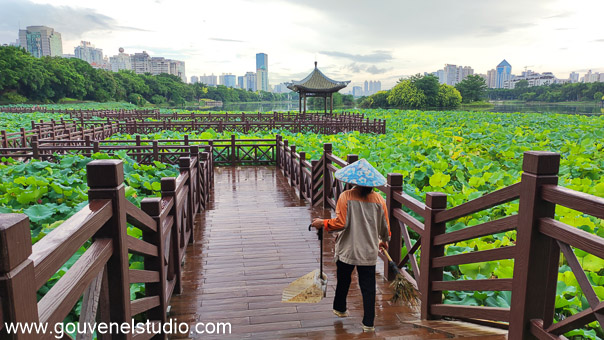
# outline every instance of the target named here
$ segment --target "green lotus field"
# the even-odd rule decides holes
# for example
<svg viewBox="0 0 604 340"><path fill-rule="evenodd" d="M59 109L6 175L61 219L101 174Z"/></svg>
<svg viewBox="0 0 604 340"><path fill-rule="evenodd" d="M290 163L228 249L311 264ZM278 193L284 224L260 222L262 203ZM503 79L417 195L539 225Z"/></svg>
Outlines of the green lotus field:
<svg viewBox="0 0 604 340"><path fill-rule="evenodd" d="M243 135L236 132L237 138L273 138L279 133L300 151L307 151L307 159L320 159L324 143L333 143L333 153L343 158L348 154L358 154L360 158L365 158L383 173L399 173L403 175L405 192L423 201L426 192L436 191L448 194L448 208L520 181L523 152L531 150L553 151L561 153L560 185L604 198L604 116L444 111L379 110L352 110L363 113L367 118L387 119L387 135L351 133L334 135L294 134L287 131L275 131ZM25 212L32 221L32 235L35 240L55 226L54 221L64 219L86 200L85 165L90 159L79 156L64 156L58 165L44 162L19 163L12 161L0 166L0 173L5 181L0 184L0 212ZM561 256L556 299L556 319L560 320L585 308L588 304L572 272ZM173 176L177 171L171 166L146 167L137 164L122 153L118 156L126 161L127 179L131 200L133 196L155 195L156 184L162 176ZM513 273L513 259L445 267L447 280L510 278ZM445 292L445 303L510 307L510 292ZM516 232L507 232L450 245L445 249L448 255L495 248L516 243ZM519 204L515 201L448 223L447 230L452 231L516 213ZM604 221L558 206L556 219L604 238ZM604 260L575 249L576 254L599 298L604 300ZM187 133L190 139L228 139L232 133L169 131L147 135L143 139L180 139ZM604 338L594 322L590 327L568 333L590 339ZM11 129L10 118L0 113L0 126L4 129ZM135 139L130 135L115 135L113 139Z"/></svg>

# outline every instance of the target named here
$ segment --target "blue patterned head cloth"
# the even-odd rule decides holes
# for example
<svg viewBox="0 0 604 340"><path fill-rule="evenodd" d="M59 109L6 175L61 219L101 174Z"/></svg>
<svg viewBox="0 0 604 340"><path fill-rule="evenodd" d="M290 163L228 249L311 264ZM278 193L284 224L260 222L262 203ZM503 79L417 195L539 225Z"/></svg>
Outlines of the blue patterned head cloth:
<svg viewBox="0 0 604 340"><path fill-rule="evenodd" d="M343 182L360 186L375 187L385 185L387 182L386 178L368 162L364 159L361 159L353 163L352 163L345 167L336 171L335 178Z"/></svg>

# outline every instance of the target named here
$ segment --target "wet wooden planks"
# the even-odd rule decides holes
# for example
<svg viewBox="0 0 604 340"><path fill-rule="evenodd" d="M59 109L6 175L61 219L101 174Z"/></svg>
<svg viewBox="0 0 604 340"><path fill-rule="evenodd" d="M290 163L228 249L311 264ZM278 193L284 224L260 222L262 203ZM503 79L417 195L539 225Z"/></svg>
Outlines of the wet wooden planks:
<svg viewBox="0 0 604 340"><path fill-rule="evenodd" d="M382 275L382 264L378 264L378 294L376 304L376 333L363 333L361 328L362 302L355 276L349 295L348 304L350 317L337 319L332 313L332 301L335 290L335 265L332 261L333 238L326 237L324 257L324 269L328 276L328 297L317 304L293 304L280 302L282 290L295 279L319 267L319 245L315 232L308 231L308 226L314 217L331 217L330 212L322 209L312 209L300 200L275 167L225 167L216 169L212 206L196 222L195 240L187 249L183 271L183 293L172 297L170 316L180 322L194 324L198 322L231 322L232 335L215 336L222 339L258 338L263 339L297 338L320 339L380 338L385 339L435 339L456 337L449 329L438 331L424 325L410 323L418 321L418 314L406 307L390 304L391 290ZM205 334L191 333L172 338L213 338ZM483 338L493 333L488 333L478 333ZM456 336L469 336L465 333Z"/></svg>

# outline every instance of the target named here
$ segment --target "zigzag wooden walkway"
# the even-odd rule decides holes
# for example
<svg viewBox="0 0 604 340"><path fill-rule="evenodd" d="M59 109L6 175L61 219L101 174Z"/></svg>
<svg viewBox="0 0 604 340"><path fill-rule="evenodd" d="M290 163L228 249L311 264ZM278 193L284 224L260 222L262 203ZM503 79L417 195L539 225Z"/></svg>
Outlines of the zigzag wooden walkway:
<svg viewBox="0 0 604 340"><path fill-rule="evenodd" d="M318 304L290 304L280 302L282 289L296 278L318 268L319 246L315 233L308 231L307 226L314 217L330 216L330 212L322 209L312 209L300 199L275 167L249 167L216 168L213 207L202 213L196 222L195 241L187 247L183 272L183 294L172 296L170 317L182 322L231 322L233 334L216 336L221 339L278 339L282 338L339 339L373 338L384 339L434 339L464 337L479 339L505 339L505 332L469 324L419 321L419 315L406 307L394 305L390 302L391 290L383 277L381 261L377 267L379 272L375 333L363 333L361 328L362 302L358 286L354 277L348 301L350 318L337 318L332 313L332 301L335 290L335 265L332 261L333 239L328 236L324 252L325 270L329 278L328 297ZM173 338L210 338L200 334L184 334Z"/></svg>

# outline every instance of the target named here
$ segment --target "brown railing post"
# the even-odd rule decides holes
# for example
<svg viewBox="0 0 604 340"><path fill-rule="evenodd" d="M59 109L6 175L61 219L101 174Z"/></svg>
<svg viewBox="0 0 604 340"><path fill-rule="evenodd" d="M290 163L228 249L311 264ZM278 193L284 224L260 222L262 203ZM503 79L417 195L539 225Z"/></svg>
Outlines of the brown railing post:
<svg viewBox="0 0 604 340"><path fill-rule="evenodd" d="M32 140L31 144L32 150L32 158L35 159L40 159L40 157L38 145L37 136L32 136ZM33 140L33 138L36 138L36 140Z"/></svg>
<svg viewBox="0 0 604 340"><path fill-rule="evenodd" d="M297 174L296 175L295 168L295 155L296 147L297 146L293 145L290 148L290 166L289 164L290 172L290 186L294 187L296 183L296 179L295 178Z"/></svg>
<svg viewBox="0 0 604 340"><path fill-rule="evenodd" d="M91 140L90 135L86 135L85 138L85 150L86 150L84 154L87 157L91 157L91 149L90 151L91 145ZM54 144L53 145L54 147Z"/></svg>
<svg viewBox="0 0 604 340"><path fill-rule="evenodd" d="M235 135L231 135L231 157L232 165L234 165L235 164L237 159L236 156L236 146Z"/></svg>
<svg viewBox="0 0 604 340"><path fill-rule="evenodd" d="M276 135L276 165L277 169L281 168L282 164L281 163L281 152L280 141L282 140L282 136L280 135Z"/></svg>
<svg viewBox="0 0 604 340"><path fill-rule="evenodd" d="M37 334L7 334L5 324L10 323L34 323L39 321L33 263L29 258L32 252L29 218L24 214L1 214L0 219L0 294L2 298L0 302L3 323L0 327L4 327L0 333L0 338L17 340L28 339L37 339L41 336Z"/></svg>
<svg viewBox="0 0 604 340"><path fill-rule="evenodd" d="M159 152L158 141L154 140L152 143L153 156L153 160L155 161L159 161L161 162L159 155Z"/></svg>
<svg viewBox="0 0 604 340"><path fill-rule="evenodd" d="M331 195L331 187L332 185L328 167L332 163L328 157L332 152L332 143L324 143L323 162L323 207L328 208L330 207L328 199Z"/></svg>
<svg viewBox="0 0 604 340"><path fill-rule="evenodd" d="M189 233L189 237L185 240L185 244L187 244L193 240L193 229L195 208L194 203L195 203L195 199L194 195L197 194L193 191L197 190L195 180L192 176L192 168L195 166L192 161L192 157L179 157L179 163L180 173L187 173L189 177L185 184L188 185L188 190L187 195L188 199L187 210L187 224L186 229ZM196 161L199 161L198 158L195 158Z"/></svg>
<svg viewBox="0 0 604 340"><path fill-rule="evenodd" d="M136 161L140 163L142 158L143 157L139 154L142 152L140 148L137 148L136 151L137 156L135 158ZM140 147L141 145L141 136L137 134L135 137L135 142L137 147Z"/></svg>
<svg viewBox="0 0 604 340"><path fill-rule="evenodd" d="M354 162L358 161L359 158L358 155L354 154L348 154L347 157L347 163L350 164L354 163ZM348 184L345 185L345 190L351 189L352 187L352 185Z"/></svg>
<svg viewBox="0 0 604 340"><path fill-rule="evenodd" d="M167 320L167 308L168 304L166 296L167 277L164 264L165 244L165 240L161 232L163 221L160 217L161 213L161 199L156 197L151 198L144 198L141 202L141 209L156 221L157 232L143 231L143 240L149 243L157 246L157 257L145 258L144 265L144 270L155 271L159 272L159 282L149 282L145 283L145 292L147 296L159 296L159 305L147 311L147 319L152 320L159 320L164 324ZM155 338L162 339L163 335L159 335Z"/></svg>
<svg viewBox="0 0 604 340"><path fill-rule="evenodd" d="M442 292L438 291L432 291L432 281L442 281L443 277L443 268L432 268L432 259L444 255L444 246L432 246L432 239L437 235L445 233L446 229L446 223L434 223L436 213L446 209L447 197L444 193L430 192L426 194L426 213L424 225L424 232L421 236L421 252L420 277L419 290L421 294L421 319L432 319L436 318L430 312L430 306L434 304L438 304L442 302Z"/></svg>
<svg viewBox="0 0 604 340"><path fill-rule="evenodd" d="M8 141L7 134L6 130L2 130L0 133L2 137L2 147L4 148L8 148Z"/></svg>
<svg viewBox="0 0 604 340"><path fill-rule="evenodd" d="M174 289L174 294L179 294L182 292L180 258L180 244L184 236L181 229L182 227L181 214L185 213L182 211L178 212L177 207L180 203L176 191L176 178L172 177L165 177L161 179L161 198L173 198L174 202L170 215L173 216L174 222L172 226L171 243L171 252L169 256L168 271L168 279L172 276L176 279Z"/></svg>
<svg viewBox="0 0 604 340"><path fill-rule="evenodd" d="M299 154L299 170L298 174L299 184L300 199L304 199L304 190L305 186L304 175L304 164L306 160L306 153L302 151Z"/></svg>
<svg viewBox="0 0 604 340"><path fill-rule="evenodd" d="M283 143L283 155L282 153L283 159L283 173L286 177L286 179L289 175L289 170L290 172L289 165L291 163L289 163L287 158L288 156L287 150L286 150L289 146L289 142L288 140L284 140Z"/></svg>
<svg viewBox="0 0 604 340"><path fill-rule="evenodd" d="M213 165L212 161L209 157L210 153L206 152L202 152L200 155L201 162L199 167L199 171L202 171L203 185L199 187L200 191L200 196L203 197L203 208L204 210L208 209L209 200L210 196L210 190L212 186L213 178Z"/></svg>
<svg viewBox="0 0 604 340"><path fill-rule="evenodd" d="M540 218L553 218L555 213L555 205L540 198L540 186L545 185L556 185L558 181L558 175L560 160L560 155L556 153L532 151L524 154L519 203L517 239L516 245L517 249L514 266L509 335L509 339L529 339L534 338L529 331L530 319L543 319L545 329L553 323L553 303L555 296L560 251L556 241L538 232L537 225Z"/></svg>
<svg viewBox="0 0 604 340"><path fill-rule="evenodd" d="M311 198L310 197L311 205L312 206L314 206L317 202L318 204L318 199L315 198L315 194L319 192L315 192L315 186L316 182L314 180L316 172L317 173L323 170L318 168L319 161L317 160L311 160L311 173L310 184L311 188L310 192Z"/></svg>
<svg viewBox="0 0 604 340"><path fill-rule="evenodd" d="M402 192L403 176L397 173L387 173L386 199L391 236L388 248L388 252L392 259L398 264L401 259L402 235L396 219L393 213L394 209L401 208L401 204L393 198L393 192ZM386 278L390 281L394 279L397 273L394 273L389 270L388 262L384 260L384 273Z"/></svg>
<svg viewBox="0 0 604 340"><path fill-rule="evenodd" d="M111 299L110 308L110 316L111 322L124 323L129 323L131 319L129 268L126 209L123 162L119 160L95 160L87 163L87 181L89 188L88 195L89 201L100 199L108 199L112 200L113 215L105 225L92 238L108 238L112 239L114 251L106 266L108 281L108 288ZM113 334L113 339L131 339L131 334Z"/></svg>
<svg viewBox="0 0 604 340"><path fill-rule="evenodd" d="M25 128L21 127L23 128L20 128L21 138L21 144L23 148L27 147L27 143L26 134Z"/></svg>

